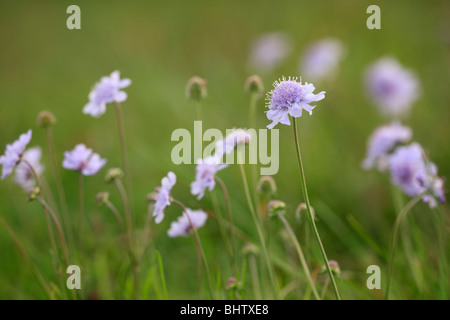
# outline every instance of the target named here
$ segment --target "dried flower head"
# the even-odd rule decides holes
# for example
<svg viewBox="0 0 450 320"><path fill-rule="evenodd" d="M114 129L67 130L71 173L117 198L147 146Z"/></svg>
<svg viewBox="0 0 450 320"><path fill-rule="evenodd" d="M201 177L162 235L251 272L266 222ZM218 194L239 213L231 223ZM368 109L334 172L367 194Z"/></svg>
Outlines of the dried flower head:
<svg viewBox="0 0 450 320"><path fill-rule="evenodd" d="M286 205L283 201L277 200L272 200L268 202L267 207L267 211L269 215L269 217L274 217L280 214L284 215L286 212Z"/></svg>
<svg viewBox="0 0 450 320"><path fill-rule="evenodd" d="M96 196L96 200L97 204L102 205L108 202L109 200L109 193L107 192L98 192Z"/></svg>
<svg viewBox="0 0 450 320"><path fill-rule="evenodd" d="M274 89L267 94L267 107L270 109L266 113L268 119L273 122L266 127L271 129L279 123L290 125L289 114L293 117L301 117L303 108L311 114L315 106L309 106L310 103L324 99L325 95L324 91L320 92L317 94L313 94L315 88L313 84L306 83L302 85L301 80L297 82L297 78L283 78L274 82Z"/></svg>

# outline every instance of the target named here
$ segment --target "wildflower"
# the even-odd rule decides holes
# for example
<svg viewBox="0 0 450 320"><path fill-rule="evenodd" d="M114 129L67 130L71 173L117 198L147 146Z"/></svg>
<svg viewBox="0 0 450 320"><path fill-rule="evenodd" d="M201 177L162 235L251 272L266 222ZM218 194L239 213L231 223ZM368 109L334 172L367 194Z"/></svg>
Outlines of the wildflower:
<svg viewBox="0 0 450 320"><path fill-rule="evenodd" d="M199 101L205 98L206 98L207 94L206 80L203 79L197 76L193 76L195 77L190 78L186 86L186 96L190 99L197 101Z"/></svg>
<svg viewBox="0 0 450 320"><path fill-rule="evenodd" d="M279 214L284 215L286 212L286 205L283 201L277 200L271 200L267 205L267 210L269 214L270 217L274 217L278 215Z"/></svg>
<svg viewBox="0 0 450 320"><path fill-rule="evenodd" d="M437 176L437 166L433 163L427 163L426 167L427 169L427 175L423 179L424 186L429 190L429 193L425 195L422 199L424 202L428 203L430 208L435 208L438 202L443 203L447 200L446 199L444 193L444 180Z"/></svg>
<svg viewBox="0 0 450 320"><path fill-rule="evenodd" d="M119 71L113 71L109 77L102 77L99 83L96 84L92 90L89 95L89 102L84 106L83 111L84 114L88 114L94 117L98 117L102 115L106 112L106 104L114 102L124 102L127 98L127 93L119 90L128 87L131 83L131 79L120 79L120 75Z"/></svg>
<svg viewBox="0 0 450 320"><path fill-rule="evenodd" d="M413 102L419 98L420 94L420 85L416 76L409 70L403 68L394 58L383 58L371 65L366 73L366 83L367 91L383 114L394 116L399 116L408 112Z"/></svg>
<svg viewBox="0 0 450 320"><path fill-rule="evenodd" d="M21 162L17 166L15 173L15 182L23 188L26 192L30 192L34 188L35 184L35 179L32 171L28 164ZM41 163L42 151L40 147L34 147L24 151L23 158L30 164L37 175L40 176L44 169L43 165Z"/></svg>
<svg viewBox="0 0 450 320"><path fill-rule="evenodd" d="M96 174L106 163L106 159L102 159L97 153L93 153L92 149L87 148L84 144L79 144L71 151L66 151L64 154L63 167L70 170L74 170L78 171L83 175L88 176Z"/></svg>
<svg viewBox="0 0 450 320"><path fill-rule="evenodd" d="M301 80L298 82L296 77L286 79L284 76L282 79L274 82L274 89L267 94L267 107L270 109L267 112L267 119L274 121L266 127L271 129L280 122L286 125L290 125L289 114L293 117L301 117L303 108L311 115L313 110L316 107L308 105L312 102L322 100L325 96L325 92L323 91L317 94L312 94L315 89L314 85L309 83L301 84Z"/></svg>
<svg viewBox="0 0 450 320"><path fill-rule="evenodd" d="M412 133L410 128L403 126L397 122L392 122L394 123L377 128L372 134L369 139L367 155L363 161L362 166L365 169L370 169L376 164L378 168L381 172L388 167L388 153L392 151L396 146L398 144L405 143L411 139Z"/></svg>
<svg viewBox="0 0 450 320"><path fill-rule="evenodd" d="M206 222L208 215L204 211L200 210L196 210L186 209L187 212L184 212L182 216L179 217L177 221L172 222L170 228L167 233L169 237L188 236L193 226L196 230L197 229L203 226ZM187 213L190 217L188 219Z"/></svg>
<svg viewBox="0 0 450 320"><path fill-rule="evenodd" d="M157 192L153 194L153 198L155 202L154 206L153 215L155 218L155 223L159 223L163 220L164 216L164 211L167 206L170 205L171 191L176 182L176 176L173 172L169 172L168 175L161 180L161 186L155 188Z"/></svg>
<svg viewBox="0 0 450 320"><path fill-rule="evenodd" d="M342 60L344 53L344 48L341 42L337 39L327 38L314 43L307 48L304 56L300 63L300 71L303 76L314 81L320 81L325 78L333 76L336 72L340 61Z"/></svg>
<svg viewBox="0 0 450 320"><path fill-rule="evenodd" d="M215 176L217 172L223 169L228 166L225 164L220 164L219 158L215 156L211 156L204 159L200 159L197 164L196 169L196 177L195 181L191 183L191 195L197 195L197 199L200 200L204 195L206 189L213 190L215 186Z"/></svg>
<svg viewBox="0 0 450 320"><path fill-rule="evenodd" d="M46 128L51 126L56 123L56 118L53 113L52 113L49 111L43 111L39 113L37 121L39 127Z"/></svg>
<svg viewBox="0 0 450 320"><path fill-rule="evenodd" d="M225 154L229 154L239 145L248 144L251 139L251 135L247 130L241 129L235 129L230 133L222 140L217 141L216 144L215 155L220 158Z"/></svg>
<svg viewBox="0 0 450 320"><path fill-rule="evenodd" d="M275 180L270 176L262 176L259 180L257 184L257 189L260 194L268 195L272 195L276 193L277 186Z"/></svg>
<svg viewBox="0 0 450 320"><path fill-rule="evenodd" d="M264 86L261 78L257 75L253 75L249 77L248 77L245 83L245 90L251 94L255 94L258 99L262 94L264 90Z"/></svg>
<svg viewBox="0 0 450 320"><path fill-rule="evenodd" d="M0 163L2 166L2 180L9 176L13 170L15 166L19 164L22 159L25 149L27 145L30 141L32 136L32 130L28 130L25 134L20 135L19 139L10 144L6 145L5 153L0 158Z"/></svg>
<svg viewBox="0 0 450 320"><path fill-rule="evenodd" d="M249 62L252 68L256 69L262 72L268 72L276 67L289 55L292 50L291 38L282 32L274 32L261 35L252 43L250 53Z"/></svg>

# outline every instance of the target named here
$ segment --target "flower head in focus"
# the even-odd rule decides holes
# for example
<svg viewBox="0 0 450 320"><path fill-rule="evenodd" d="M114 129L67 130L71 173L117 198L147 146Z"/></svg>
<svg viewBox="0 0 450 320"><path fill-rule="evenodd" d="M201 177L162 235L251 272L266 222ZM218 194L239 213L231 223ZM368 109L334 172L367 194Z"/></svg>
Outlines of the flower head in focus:
<svg viewBox="0 0 450 320"><path fill-rule="evenodd" d="M63 167L66 169L79 171L83 175L88 176L96 174L106 163L106 159L102 159L98 154L93 152L92 149L87 148L84 144L78 144L72 151L68 151L64 152Z"/></svg>
<svg viewBox="0 0 450 320"><path fill-rule="evenodd" d="M382 113L391 116L400 116L407 113L412 105L420 97L420 85L419 81L412 71L404 68L394 58L382 58L371 65L367 71L365 76L366 88L369 94Z"/></svg>
<svg viewBox="0 0 450 320"><path fill-rule="evenodd" d="M169 237L188 236L193 227L197 229L203 226L206 222L208 215L204 211L200 210L192 210L187 208L183 215L179 217L177 221L172 222L170 228L167 233ZM188 219L187 213L190 217Z"/></svg>
<svg viewBox="0 0 450 320"><path fill-rule="evenodd" d="M21 161L25 151L26 147L30 141L32 136L32 130L28 130L27 132L19 136L19 138L11 144L7 144L4 155L0 156L0 163L2 166L2 175L1 180L5 179L6 177L10 175L16 165Z"/></svg>
<svg viewBox="0 0 450 320"><path fill-rule="evenodd" d="M254 40L251 46L249 59L249 63L252 68L262 72L269 72L278 66L292 51L292 46L290 37L282 32L274 32L270 33L264 34Z"/></svg>
<svg viewBox="0 0 450 320"><path fill-rule="evenodd" d="M412 132L410 128L403 126L397 122L392 122L394 123L377 128L372 134L369 139L367 155L363 161L362 166L365 169L371 169L376 165L381 172L388 167L388 154L395 148L397 144L408 142L411 138Z"/></svg>
<svg viewBox="0 0 450 320"><path fill-rule="evenodd" d="M164 216L164 211L166 207L170 205L171 190L176 182L176 176L173 172L169 172L168 175L161 180L161 186L155 188L157 192L152 195L154 203L153 215L155 218L155 223L159 223L163 220Z"/></svg>
<svg viewBox="0 0 450 320"><path fill-rule="evenodd" d="M89 95L89 102L84 106L83 111L84 114L88 114L94 117L99 117L106 112L106 104L114 102L124 102L127 98L127 93L119 90L128 87L131 83L131 79L120 79L120 75L119 71L113 71L109 77L106 76L101 78L100 82L97 83L92 90Z"/></svg>
<svg viewBox="0 0 450 320"><path fill-rule="evenodd" d="M36 181L29 165L21 161L17 166L15 173L15 182L23 188L27 192L31 191L35 186ZM42 151L40 147L34 147L29 149L24 152L23 157L33 168L33 169L38 176L40 176L44 169L43 165L41 163Z"/></svg>
<svg viewBox="0 0 450 320"><path fill-rule="evenodd" d="M213 190L215 186L215 176L217 172L223 169L228 166L225 164L221 164L218 156L211 156L204 159L200 159L197 164L196 169L196 177L195 181L191 183L191 194L195 196L196 194L198 200L202 199L204 195L206 189Z"/></svg>
<svg viewBox="0 0 450 320"><path fill-rule="evenodd" d="M327 38L315 42L308 47L300 63L300 72L304 77L312 80L313 81L320 81L326 78L332 77L336 73L338 66L344 55L344 47L340 40L332 38Z"/></svg>
<svg viewBox="0 0 450 320"><path fill-rule="evenodd" d="M282 79L274 82L274 89L267 94L267 107L270 109L266 113L268 119L273 122L266 127L270 130L279 123L290 125L289 114L293 117L301 117L303 108L311 115L315 106L309 106L310 103L324 99L325 95L324 90L316 94L313 93L315 89L314 85L309 83L301 84L301 80L297 82L297 78L287 78L283 77Z"/></svg>

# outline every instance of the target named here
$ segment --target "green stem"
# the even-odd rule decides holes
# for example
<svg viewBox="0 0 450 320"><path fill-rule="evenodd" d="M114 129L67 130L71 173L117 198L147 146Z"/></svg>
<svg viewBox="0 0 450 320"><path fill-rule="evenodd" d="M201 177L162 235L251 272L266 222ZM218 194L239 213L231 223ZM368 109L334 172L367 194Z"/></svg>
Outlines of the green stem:
<svg viewBox="0 0 450 320"><path fill-rule="evenodd" d="M121 151L124 171L126 188L130 195L131 193L132 195L130 170L128 158L126 142L124 129L122 109L121 104L117 102L115 102L117 121Z"/></svg>
<svg viewBox="0 0 450 320"><path fill-rule="evenodd" d="M441 206L437 205L436 209L438 216L438 232L439 246L440 252L439 257L440 289L440 296L441 300L447 300L448 294L448 280L449 282L448 273L448 268L446 254L446 233L445 228L446 230L445 218L444 213Z"/></svg>
<svg viewBox="0 0 450 320"><path fill-rule="evenodd" d="M197 101L196 104L197 120L197 121L201 121L202 119L202 106L200 101Z"/></svg>
<svg viewBox="0 0 450 320"><path fill-rule="evenodd" d="M278 299L278 287L268 252L264 237L261 226L254 207L252 201L244 168L243 164L240 164L240 170L244 185L244 188L248 204L255 224L257 229L257 231L262 248L262 251L272 286L274 292L274 296Z"/></svg>
<svg viewBox="0 0 450 320"><path fill-rule="evenodd" d="M397 245L398 235L399 229L402 222L406 216L409 211L421 200L424 194L422 193L412 199L400 212L397 217L394 224L392 234L390 246L390 250L388 268L388 272L387 283L386 288L385 299L388 299L390 291L393 272L394 270L394 264L395 250Z"/></svg>
<svg viewBox="0 0 450 320"><path fill-rule="evenodd" d="M84 195L83 180L83 176L80 171L78 178L78 212L77 223L78 243L80 249L82 247L81 242L82 244L83 232L83 226L84 206Z"/></svg>
<svg viewBox="0 0 450 320"><path fill-rule="evenodd" d="M192 222L189 214L186 207L179 201L175 199L172 198L171 201L180 207L186 215L188 219L196 244L197 249L201 257L201 259L203 263L207 278L211 299L214 299L214 296L212 282L209 269L204 251L201 243L200 238L196 229Z"/></svg>
<svg viewBox="0 0 450 320"><path fill-rule="evenodd" d="M317 291L314 283L312 279L310 271L307 264L300 245L296 237L294 232L286 219L282 214L278 213L278 216L284 225L295 247L301 263L303 268L316 300L321 300L321 299Z"/></svg>
<svg viewBox="0 0 450 320"><path fill-rule="evenodd" d="M300 174L301 185L305 200L306 206L313 232L319 245L323 260L325 265L337 300L341 300L339 293L336 282L333 275L331 268L330 268L328 259L324 248L317 228L315 223L313 214L312 212L308 195L306 181L302 161L297 128L297 119L293 116L293 126L295 142L296 149Z"/></svg>

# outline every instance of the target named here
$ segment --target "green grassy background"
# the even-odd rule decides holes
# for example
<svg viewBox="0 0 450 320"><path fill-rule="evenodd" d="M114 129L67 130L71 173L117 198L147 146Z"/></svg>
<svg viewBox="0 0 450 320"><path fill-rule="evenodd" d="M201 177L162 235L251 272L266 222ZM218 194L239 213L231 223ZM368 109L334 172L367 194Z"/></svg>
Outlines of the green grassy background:
<svg viewBox="0 0 450 320"><path fill-rule="evenodd" d="M81 9L82 30L67 30L66 25L68 1L1 1L0 10L0 147L10 143L29 128L34 130L30 146L39 145L45 149L45 133L35 125L40 110L52 110L58 121L54 129L58 157L81 141L108 159L108 167L121 165L114 112L111 108L98 120L81 113L94 82L116 69L134 82L127 90L129 98L123 105L132 173L134 206L138 232L142 232L147 208L146 197L170 169L179 177L172 194L192 207L212 208L208 196L198 203L189 193L189 184L194 178L194 165L176 166L171 163L170 153L174 143L169 140L175 128L193 129L195 106L186 99L184 91L187 80L195 74L208 80L208 97L203 103L204 126L222 129L248 126L248 96L244 90L245 79L256 71L247 67L251 40L264 32L284 31L293 37L293 52L280 67L262 76L267 92L273 81L282 76L298 75L298 60L308 44L323 37L336 36L347 46L347 54L334 81L315 85L328 93L325 100L320 102L312 117L305 116L300 119L300 137L310 197L319 218L318 225L328 256L340 263L342 274L339 285L345 299L379 299L383 294L378 290L368 290L365 285L367 265L380 264L384 284L388 241L395 214L388 176L375 172L365 172L359 167L365 153L367 138L375 127L390 121L382 117L367 98L362 81L364 70L371 62L385 55L391 55L416 72L421 82L423 93L404 122L413 129L414 140L422 144L443 177L450 176L448 139L450 135L449 81L450 5L444 1L377 1L381 8L382 30L368 30L366 9L373 1L129 1L77 1ZM102 298L127 298L119 281L126 262L113 216L95 204L95 193L105 190L111 192L113 202L121 206L113 187L103 182L104 168L99 175L86 178L86 214L90 222L85 237L87 250L85 271L86 294ZM432 213L421 203L408 219L408 238L413 249L414 265L407 264L401 245L392 297L403 299L434 298L438 296L437 261L437 238ZM37 202L28 203L24 192L10 178L0 183L0 213L13 227L24 247L46 277L56 282L49 253L50 247L43 213ZM169 239L165 232L181 211L172 206L162 224L152 226L155 248L161 253L170 299L198 298L194 239ZM22 299L44 298L4 228L0 227L0 299ZM280 170L275 177L278 187L276 198L288 203L288 217L302 238L303 227L292 217L295 209L302 200L291 127L280 126ZM230 190L236 224L257 242L257 237L246 203L238 168L232 166L219 173ZM292 269L294 275L278 267L281 285L286 285L302 273L292 249L280 236L281 225L277 220L268 223L271 250ZM215 278L219 269L223 282L230 275L216 223L211 219L200 232ZM149 258L143 269L143 282L149 285L147 298L162 298L154 261ZM77 175L64 169L62 175L71 213L77 211ZM378 250L360 235L348 220L353 217L377 246ZM262 128L269 123L264 114L264 100L258 103L258 127ZM305 281L286 298L303 298ZM317 249L313 247L312 269L322 264ZM52 182L48 159L45 153L46 177ZM325 297L332 298L331 290Z"/></svg>

